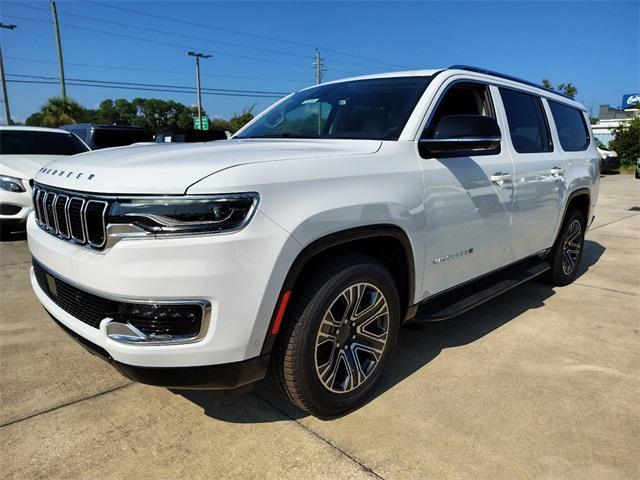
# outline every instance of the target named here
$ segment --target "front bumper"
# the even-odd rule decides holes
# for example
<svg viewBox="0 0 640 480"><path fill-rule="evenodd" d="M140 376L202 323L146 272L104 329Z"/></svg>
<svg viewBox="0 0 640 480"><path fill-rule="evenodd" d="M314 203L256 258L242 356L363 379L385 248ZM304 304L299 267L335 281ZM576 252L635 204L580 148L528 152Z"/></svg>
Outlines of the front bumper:
<svg viewBox="0 0 640 480"><path fill-rule="evenodd" d="M607 157L602 159L601 162L601 171L605 172L607 171L618 170L620 167L620 162L619 157L615 156L609 156Z"/></svg>
<svg viewBox="0 0 640 480"><path fill-rule="evenodd" d="M136 239L120 241L110 249L97 251L73 244L49 234L36 225L33 214L27 221L29 247L35 260L64 281L68 281L95 295L135 300L206 300L212 307L207 331L195 342L185 344L145 345L123 343L108 337L106 330L107 317L94 327L73 316L54 302L40 287L32 269L31 280L33 289L40 302L60 323L80 337L106 352L115 364L151 369L213 366L234 364L259 357L279 292L292 259L284 258L283 247L290 237L283 229L258 212L248 227L241 231L226 235L195 236L169 239Z"/></svg>
<svg viewBox="0 0 640 480"><path fill-rule="evenodd" d="M29 189L25 192L9 192L4 190L0 190L0 222L6 224L24 224L26 221L29 214L32 210L32 203Z"/></svg>
<svg viewBox="0 0 640 480"><path fill-rule="evenodd" d="M106 350L91 342L67 327L47 311L53 320L71 337L92 354L110 363L124 376L134 381L145 384L171 388L194 389L231 390L253 383L265 377L269 363L270 356L266 355L243 361L220 365L211 365L192 367L175 367L171 368L153 367L141 367L122 363L114 360Z"/></svg>

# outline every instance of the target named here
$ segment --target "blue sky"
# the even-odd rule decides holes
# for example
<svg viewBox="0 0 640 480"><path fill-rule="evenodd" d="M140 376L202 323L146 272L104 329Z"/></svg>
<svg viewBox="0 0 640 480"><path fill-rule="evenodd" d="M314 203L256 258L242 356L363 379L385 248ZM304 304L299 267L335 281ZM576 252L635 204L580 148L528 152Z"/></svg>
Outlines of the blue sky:
<svg viewBox="0 0 640 480"><path fill-rule="evenodd" d="M193 86L195 65L185 52L191 49L214 55L202 64L203 87L286 92L314 83L313 46L319 47L327 67L326 80L367 73L405 69L444 67L453 64L475 64L538 82L546 76L554 83L571 82L579 88L578 99L597 114L598 104L620 105L622 94L640 92L640 2L484 2L242 2L132 1L120 2L58 1L58 8L67 78ZM57 77L57 59L48 1L0 1L1 22L19 25L15 31L0 30L6 73ZM9 83L10 103L14 120L22 121L50 97L60 93L57 85ZM68 86L68 95L91 108L105 98L157 97L195 104L193 93L165 93ZM209 115L227 117L255 102L257 111L272 103L272 99L205 95L202 102ZM136 14L121 9L139 10L158 17ZM113 36L86 29L110 32Z"/></svg>

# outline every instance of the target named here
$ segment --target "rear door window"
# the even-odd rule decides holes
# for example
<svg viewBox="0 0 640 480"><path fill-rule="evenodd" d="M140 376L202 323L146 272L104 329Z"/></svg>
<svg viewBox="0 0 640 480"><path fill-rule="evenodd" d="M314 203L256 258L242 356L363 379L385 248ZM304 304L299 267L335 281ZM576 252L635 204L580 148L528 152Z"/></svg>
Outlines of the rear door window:
<svg viewBox="0 0 640 480"><path fill-rule="evenodd" d="M561 146L566 151L583 151L588 148L590 141L588 129L582 112L576 109L554 101L548 101L558 133Z"/></svg>
<svg viewBox="0 0 640 480"><path fill-rule="evenodd" d="M553 147L548 126L540 97L507 88L499 88L507 117L512 143L517 153L539 153L552 151Z"/></svg>

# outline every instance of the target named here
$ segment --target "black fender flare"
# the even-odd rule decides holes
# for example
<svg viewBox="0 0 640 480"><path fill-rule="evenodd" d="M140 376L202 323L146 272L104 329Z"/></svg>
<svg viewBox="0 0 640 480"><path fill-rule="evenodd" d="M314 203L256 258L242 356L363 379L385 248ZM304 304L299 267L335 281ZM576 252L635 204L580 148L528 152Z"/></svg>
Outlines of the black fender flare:
<svg viewBox="0 0 640 480"><path fill-rule="evenodd" d="M407 308L412 301L415 290L415 261L412 246L408 236L399 226L388 224L377 224L347 229L332 233L315 240L303 248L290 267L280 291L263 344L261 355L269 354L273 347L278 329L276 328L274 334L274 326L283 318L276 319L284 314L288 294L294 287L301 273L310 260L319 254L331 248L359 240L383 237L396 239L401 245L406 259L407 267Z"/></svg>

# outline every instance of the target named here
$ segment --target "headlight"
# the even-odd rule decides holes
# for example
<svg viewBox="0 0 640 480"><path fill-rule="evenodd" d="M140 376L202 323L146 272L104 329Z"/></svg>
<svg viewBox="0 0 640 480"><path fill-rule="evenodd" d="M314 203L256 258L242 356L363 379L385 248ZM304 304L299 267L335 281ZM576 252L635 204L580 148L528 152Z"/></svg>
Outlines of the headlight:
<svg viewBox="0 0 640 480"><path fill-rule="evenodd" d="M19 178L8 176L0 176L0 189L7 191L13 192L17 193L26 191L21 179Z"/></svg>
<svg viewBox="0 0 640 480"><path fill-rule="evenodd" d="M155 234L188 234L226 232L240 229L248 223L251 218L259 200L258 194L253 193L201 196L163 197L149 197L118 199L111 207L108 220L108 224L132 225L144 231Z"/></svg>
<svg viewBox="0 0 640 480"><path fill-rule="evenodd" d="M608 158L609 154L606 152L604 152L601 154L602 158L603 159L604 159Z"/></svg>

